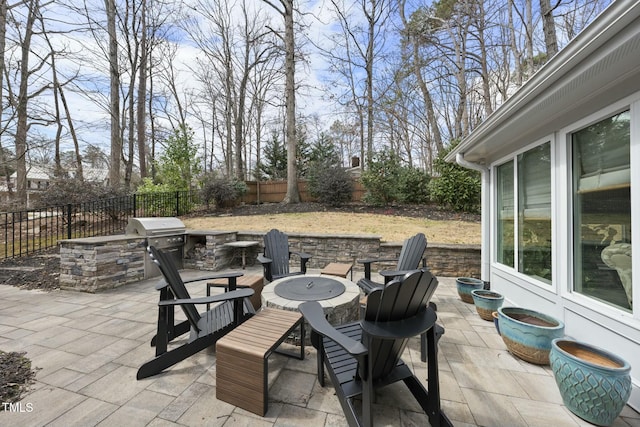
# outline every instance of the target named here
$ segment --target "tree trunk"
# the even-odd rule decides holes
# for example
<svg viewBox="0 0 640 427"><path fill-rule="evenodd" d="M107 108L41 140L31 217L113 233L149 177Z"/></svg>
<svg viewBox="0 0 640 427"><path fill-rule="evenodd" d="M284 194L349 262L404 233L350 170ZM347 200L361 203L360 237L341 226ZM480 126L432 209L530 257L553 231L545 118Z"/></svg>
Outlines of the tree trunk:
<svg viewBox="0 0 640 427"><path fill-rule="evenodd" d="M419 45L413 34L408 35L412 48L413 60L411 64L413 73L415 77L422 96L427 116L428 123L431 128L431 135L438 154L443 148L442 136L440 130L438 122L434 109L431 95L428 87L422 75L420 61ZM408 24L404 9L405 1L403 0L400 6L400 13L402 21L404 27L407 28ZM431 153L431 146L428 147L428 152Z"/></svg>
<svg viewBox="0 0 640 427"><path fill-rule="evenodd" d="M555 25L553 14L553 10L550 4L550 0L540 0L540 9L542 17L544 36L548 60L558 52L558 48Z"/></svg>
<svg viewBox="0 0 640 427"><path fill-rule="evenodd" d="M1 51L0 58L0 117L3 117L3 108L4 104L1 100L3 100L4 79L5 67L5 61L4 54L6 46L6 21L8 10L7 0L0 0L0 53ZM5 151L1 141L4 132L0 130L0 142L1 160L3 165L2 172L5 178L5 179L9 193L13 192L10 183L10 175L11 175L7 160Z"/></svg>
<svg viewBox="0 0 640 427"><path fill-rule="evenodd" d="M295 47L293 9L293 0L280 0L284 8L285 34L285 97L286 119L287 171L287 192L283 201L284 203L291 204L300 202L300 196L297 184L298 179L297 172L296 155L297 147L295 117Z"/></svg>
<svg viewBox="0 0 640 427"><path fill-rule="evenodd" d="M109 60L110 82L110 115L111 127L110 140L110 154L109 177L110 185L115 188L120 187L120 161L122 154L122 142L120 128L120 102L119 98L120 82L120 78L118 62L118 46L116 26L116 9L115 0L105 0L107 19L107 26L109 42Z"/></svg>
<svg viewBox="0 0 640 427"><path fill-rule="evenodd" d="M28 14L27 21L24 28L24 37L21 43L21 59L19 71L20 77L19 91L16 109L17 119L15 139L16 159L16 173L17 177L16 190L17 201L22 206L27 206L27 178L26 155L28 123L28 94L29 62L31 41L33 33L33 28L36 17L36 13L38 6L38 0L31 0L28 4Z"/></svg>
<svg viewBox="0 0 640 427"><path fill-rule="evenodd" d="M513 0L508 0L508 24L509 38L511 50L512 54L514 58L515 68L515 74L514 78L516 86L519 87L522 85L522 56L518 48L516 39L514 22L513 17L513 6L514 8Z"/></svg>
<svg viewBox="0 0 640 427"><path fill-rule="evenodd" d="M141 30L140 53L140 64L138 90L137 103L137 120L136 124L137 128L137 140L139 160L140 177L144 179L147 175L146 160L146 103L147 69L148 55L147 38L146 34L147 30L146 21L147 23L146 0L141 0Z"/></svg>
<svg viewBox="0 0 640 427"><path fill-rule="evenodd" d="M369 164L372 160L373 154L373 123L374 113L373 84L373 71L374 49L375 35L376 13L376 8L377 4L376 0L370 0L372 8L370 14L366 14L368 22L368 38L365 61L366 75L366 95L367 127L367 161Z"/></svg>
<svg viewBox="0 0 640 427"><path fill-rule="evenodd" d="M488 56L487 52L485 36L485 30L486 26L484 6L482 0L478 4L477 26L478 30L478 37L480 53L481 75L482 81L483 97L484 111L485 117L491 115L493 111L491 98L490 81L487 57Z"/></svg>

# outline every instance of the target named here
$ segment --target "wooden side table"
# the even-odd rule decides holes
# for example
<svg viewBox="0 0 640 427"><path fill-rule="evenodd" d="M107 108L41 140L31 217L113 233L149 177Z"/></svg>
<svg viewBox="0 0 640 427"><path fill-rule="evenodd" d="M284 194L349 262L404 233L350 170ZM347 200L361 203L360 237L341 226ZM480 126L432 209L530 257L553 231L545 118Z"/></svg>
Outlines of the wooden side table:
<svg viewBox="0 0 640 427"><path fill-rule="evenodd" d="M350 272L350 279L353 280L353 264L339 263L328 263L320 272L320 274L331 275L345 278Z"/></svg>
<svg viewBox="0 0 640 427"><path fill-rule="evenodd" d="M274 351L292 357L303 360L305 355L304 344L304 337L305 333L303 317L299 312L273 309L264 309L250 318L217 341L216 348L216 398L261 416L265 415L268 409L268 358ZM299 327L301 332L300 354L281 351L277 349L289 336L292 331Z"/></svg>
<svg viewBox="0 0 640 427"><path fill-rule="evenodd" d="M261 297L263 286L263 276L259 275L244 275L236 278L236 287L238 288L249 287L254 290L254 294L249 298L255 310L258 311L261 307ZM207 282L207 296L210 296L210 291L212 287L225 287L225 292L227 287L228 279L215 279ZM208 306L206 310L210 310Z"/></svg>

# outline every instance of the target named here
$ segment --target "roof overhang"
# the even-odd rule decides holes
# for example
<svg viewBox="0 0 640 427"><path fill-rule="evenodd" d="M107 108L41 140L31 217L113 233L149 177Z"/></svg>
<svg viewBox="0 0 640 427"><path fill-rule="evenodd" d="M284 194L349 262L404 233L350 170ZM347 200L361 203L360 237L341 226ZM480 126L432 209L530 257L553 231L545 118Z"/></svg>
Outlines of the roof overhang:
<svg viewBox="0 0 640 427"><path fill-rule="evenodd" d="M446 161L455 161L457 157L470 162L487 165L494 160L505 156L524 146L590 114L640 89L640 0L615 2L572 41L546 64L510 98L482 123L451 152L446 157Z"/></svg>

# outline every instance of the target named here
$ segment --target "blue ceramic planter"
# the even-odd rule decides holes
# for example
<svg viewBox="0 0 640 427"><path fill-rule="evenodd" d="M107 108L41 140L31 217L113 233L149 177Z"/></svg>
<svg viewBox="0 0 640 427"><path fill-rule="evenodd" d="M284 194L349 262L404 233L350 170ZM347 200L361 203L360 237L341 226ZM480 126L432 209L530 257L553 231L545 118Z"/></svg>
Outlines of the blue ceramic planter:
<svg viewBox="0 0 640 427"><path fill-rule="evenodd" d="M484 282L479 279L467 277L461 277L456 279L457 292L461 300L468 303L473 304L474 302L471 293L473 290L482 289L484 286Z"/></svg>
<svg viewBox="0 0 640 427"><path fill-rule="evenodd" d="M507 348L514 355L528 362L543 365L549 364L549 354L553 339L564 337L564 323L548 315L530 309L515 307L502 307L497 310L499 314L499 325L500 333Z"/></svg>
<svg viewBox="0 0 640 427"><path fill-rule="evenodd" d="M554 339L549 358L555 379L566 407L579 417L593 424L604 426L610 426L618 416L629 399L631 391L630 365L621 358L602 349L580 342L567 339Z"/></svg>
<svg viewBox="0 0 640 427"><path fill-rule="evenodd" d="M477 312L481 318L488 321L492 321L493 319L492 313L502 306L504 300L504 296L496 292L482 289L475 289L471 293Z"/></svg>
<svg viewBox="0 0 640 427"><path fill-rule="evenodd" d="M497 311L493 311L495 312L492 312L492 316L495 328L498 334L501 335L499 325L499 315Z"/></svg>

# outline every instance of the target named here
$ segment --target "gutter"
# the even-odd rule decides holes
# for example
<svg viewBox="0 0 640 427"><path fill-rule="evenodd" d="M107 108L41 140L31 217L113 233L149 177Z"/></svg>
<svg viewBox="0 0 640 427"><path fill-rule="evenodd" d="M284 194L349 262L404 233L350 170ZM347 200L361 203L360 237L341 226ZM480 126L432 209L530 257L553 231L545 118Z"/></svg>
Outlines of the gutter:
<svg viewBox="0 0 640 427"><path fill-rule="evenodd" d="M490 281L491 275L490 252L491 243L490 240L491 233L490 226L490 210L491 202L490 198L491 190L491 176L490 169L485 165L469 161L464 158L464 153L458 152L456 155L456 163L465 168L481 172L481 207L486 208L481 210L481 278L485 281Z"/></svg>
<svg viewBox="0 0 640 427"><path fill-rule="evenodd" d="M481 164L468 161L464 158L464 153L458 152L456 155L456 163L461 166L465 168L478 171L484 173L489 171L489 168Z"/></svg>

